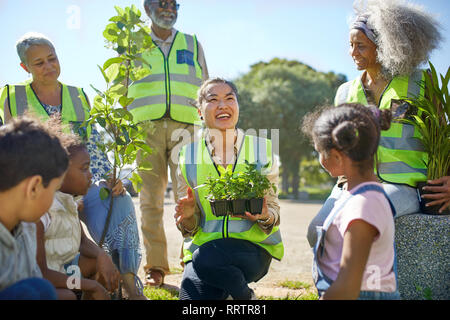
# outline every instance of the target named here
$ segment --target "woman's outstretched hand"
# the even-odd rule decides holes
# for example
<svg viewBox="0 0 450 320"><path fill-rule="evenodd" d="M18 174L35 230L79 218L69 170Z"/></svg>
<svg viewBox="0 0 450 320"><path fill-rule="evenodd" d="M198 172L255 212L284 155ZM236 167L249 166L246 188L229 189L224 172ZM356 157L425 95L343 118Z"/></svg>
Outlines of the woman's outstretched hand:
<svg viewBox="0 0 450 320"><path fill-rule="evenodd" d="M195 200L193 192L191 188L187 188L187 194L186 196L179 199L175 208L176 213L175 213L174 217L177 225L178 225L184 220L186 220L192 217L193 217L195 209Z"/></svg>

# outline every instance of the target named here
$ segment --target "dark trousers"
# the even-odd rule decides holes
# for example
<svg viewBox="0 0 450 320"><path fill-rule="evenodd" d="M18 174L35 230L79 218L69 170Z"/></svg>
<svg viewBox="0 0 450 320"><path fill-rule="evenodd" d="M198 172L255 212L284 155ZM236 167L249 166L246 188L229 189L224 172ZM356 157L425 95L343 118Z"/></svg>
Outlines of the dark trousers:
<svg viewBox="0 0 450 320"><path fill-rule="evenodd" d="M248 241L244 240L228 238L209 241L196 250L193 255L192 260L185 265L180 291L180 300L221 300L225 299L230 295L236 300L248 300L251 296L251 291L247 283L255 282L261 279L268 271L272 257L265 249Z"/></svg>

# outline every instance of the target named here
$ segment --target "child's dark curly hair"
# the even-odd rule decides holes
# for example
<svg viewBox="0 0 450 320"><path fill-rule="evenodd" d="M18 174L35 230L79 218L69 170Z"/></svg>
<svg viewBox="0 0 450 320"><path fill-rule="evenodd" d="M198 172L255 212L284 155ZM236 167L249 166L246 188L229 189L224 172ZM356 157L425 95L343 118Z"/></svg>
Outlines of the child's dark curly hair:
<svg viewBox="0 0 450 320"><path fill-rule="evenodd" d="M62 124L60 116L53 116L48 120L46 122L46 126L50 128L59 138L62 145L67 151L70 159L78 150L83 149L88 150L84 140L77 134L73 133L72 127L67 124Z"/></svg>
<svg viewBox="0 0 450 320"><path fill-rule="evenodd" d="M389 129L391 120L391 110L381 110L374 106L364 106L360 104L352 103L348 103L335 107L323 107L316 111L308 115L304 118L302 130L304 134L310 137L314 144L317 151L322 152L326 155L333 148L346 154L351 160L355 161L362 170L372 167L374 156L377 150L380 138L380 130L385 130Z"/></svg>
<svg viewBox="0 0 450 320"><path fill-rule="evenodd" d="M47 187L51 180L60 176L67 170L69 161L67 152L61 144L59 137L49 126L28 115L27 115L10 120L12 121L0 128L0 191L5 191L14 187L27 178L36 175L42 176L44 187Z"/></svg>

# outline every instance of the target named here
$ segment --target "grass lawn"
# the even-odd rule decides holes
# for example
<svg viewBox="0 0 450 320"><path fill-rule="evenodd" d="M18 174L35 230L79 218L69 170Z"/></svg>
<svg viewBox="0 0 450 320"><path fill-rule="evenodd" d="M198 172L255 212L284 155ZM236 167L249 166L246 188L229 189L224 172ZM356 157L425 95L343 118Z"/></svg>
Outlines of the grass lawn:
<svg viewBox="0 0 450 320"><path fill-rule="evenodd" d="M295 281L285 280L277 285L284 288L292 289L291 293L289 293L285 296L280 297L268 296L258 296L258 300L317 300L318 296L314 287L310 284L299 281ZM174 289L158 288L153 288L147 287L144 289L144 293L147 298L151 300L179 300L179 294L178 290Z"/></svg>

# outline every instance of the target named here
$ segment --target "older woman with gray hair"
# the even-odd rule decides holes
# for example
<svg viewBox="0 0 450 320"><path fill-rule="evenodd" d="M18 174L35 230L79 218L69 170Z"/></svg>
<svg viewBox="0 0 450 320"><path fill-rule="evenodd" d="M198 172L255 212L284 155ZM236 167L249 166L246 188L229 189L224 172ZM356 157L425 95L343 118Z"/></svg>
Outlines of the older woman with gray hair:
<svg viewBox="0 0 450 320"><path fill-rule="evenodd" d="M27 73L31 74L32 78L16 85L7 85L2 91L7 93L4 103L4 119L6 124L13 117L19 116L27 112L33 113L43 119L47 119L52 115L59 115L63 123L70 124L73 131L85 139L90 157L90 168L93 178L93 182L87 194L83 198L83 204L79 209L81 219L85 222L90 234L97 244L104 242L103 247L109 251L113 261L121 274L124 286L131 299L138 299L145 298L142 291L142 285L137 275L141 257L140 245L134 206L131 198L124 188L121 181L113 186L109 178L111 167L106 156L98 147L98 143L102 143L102 138L93 126L85 129L80 125L89 117L90 109L88 99L83 89L61 83L58 79L61 71L59 62L54 45L46 36L38 33L26 33L16 44L17 52L21 61L20 65ZM107 186L110 190L115 199L110 221L108 228L105 227L110 199L101 200L99 193L101 186ZM50 225L51 221L42 221L44 229L46 225Z"/></svg>
<svg viewBox="0 0 450 320"><path fill-rule="evenodd" d="M412 125L404 124L394 120L408 116L415 110L404 100L424 95L423 80L423 73L420 66L427 61L433 49L437 48L441 40L440 27L439 23L421 7L398 0L371 0L363 1L357 0L354 4L356 16L350 28L350 54L356 66L363 73L356 79L342 84L336 93L335 105L352 102L378 106L378 109L392 109L393 121L389 130L382 132L377 155L378 163L376 173L393 203L396 210L396 218L403 215L420 212L419 201L416 188L417 182L426 180L426 155ZM336 201L346 188L345 177L340 177L331 194L320 211L309 225L307 237L311 247L316 243L316 227L322 225ZM450 176L431 181L431 184L444 183L443 187L429 187L441 192L433 204L441 204L441 211L450 205Z"/></svg>

